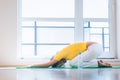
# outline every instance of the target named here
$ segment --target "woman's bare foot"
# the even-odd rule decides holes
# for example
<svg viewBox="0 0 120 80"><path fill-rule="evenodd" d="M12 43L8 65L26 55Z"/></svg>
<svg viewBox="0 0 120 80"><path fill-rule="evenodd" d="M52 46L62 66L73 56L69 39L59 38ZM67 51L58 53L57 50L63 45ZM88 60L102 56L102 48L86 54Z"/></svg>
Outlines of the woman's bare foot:
<svg viewBox="0 0 120 80"><path fill-rule="evenodd" d="M112 67L110 63L102 62L104 61L100 60L98 62L98 67Z"/></svg>

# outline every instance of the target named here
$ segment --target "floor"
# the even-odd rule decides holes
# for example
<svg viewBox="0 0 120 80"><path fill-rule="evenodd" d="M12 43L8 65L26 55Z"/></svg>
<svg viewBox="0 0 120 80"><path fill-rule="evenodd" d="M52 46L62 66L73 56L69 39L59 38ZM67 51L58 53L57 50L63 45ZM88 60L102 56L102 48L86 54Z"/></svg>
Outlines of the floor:
<svg viewBox="0 0 120 80"><path fill-rule="evenodd" d="M120 80L120 69L111 69L109 68L103 69L104 68L100 69L46 69L48 68L44 69L7 69L3 68L5 69L0 69L0 80Z"/></svg>

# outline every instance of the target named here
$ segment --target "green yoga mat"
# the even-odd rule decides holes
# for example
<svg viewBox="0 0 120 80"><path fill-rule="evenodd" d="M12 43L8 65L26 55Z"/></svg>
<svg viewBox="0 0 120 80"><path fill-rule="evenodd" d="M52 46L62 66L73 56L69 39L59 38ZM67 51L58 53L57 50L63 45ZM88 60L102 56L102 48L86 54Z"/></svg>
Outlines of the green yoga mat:
<svg viewBox="0 0 120 80"><path fill-rule="evenodd" d="M78 67L74 66L65 66L57 68L53 68L51 67L47 68L37 67L27 67L17 66L16 69L42 69L40 68L45 69L78 69ZM105 68L103 69L107 68L116 69L120 69L120 66L116 66L108 67L103 67L93 66L89 66L87 67L81 67L79 68L86 69L98 69L102 68L100 69Z"/></svg>
<svg viewBox="0 0 120 80"><path fill-rule="evenodd" d="M93 66L90 66L86 67L82 67L85 69L94 69L107 68L116 69L120 69L120 66L116 66L108 67L103 67Z"/></svg>
<svg viewBox="0 0 120 80"><path fill-rule="evenodd" d="M17 66L16 69L77 69L77 67L65 66L57 68L48 67L48 68L36 67L27 67Z"/></svg>

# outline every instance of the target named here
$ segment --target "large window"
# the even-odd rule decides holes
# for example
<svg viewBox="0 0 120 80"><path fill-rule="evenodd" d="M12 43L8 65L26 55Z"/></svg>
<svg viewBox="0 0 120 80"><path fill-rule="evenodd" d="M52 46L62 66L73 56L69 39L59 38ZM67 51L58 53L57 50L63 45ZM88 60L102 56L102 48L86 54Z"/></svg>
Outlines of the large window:
<svg viewBox="0 0 120 80"><path fill-rule="evenodd" d="M19 4L18 9L19 16L18 14L19 22L19 32L18 36L19 42L18 41L19 46L18 47L19 49L18 54L21 59L30 58L41 58L39 59L45 58L49 58L54 55L58 51L64 47L74 42L79 41L95 41L103 45L104 51L106 55L103 55L102 58L106 57L107 56L109 58L114 57L110 52L111 48L110 47L110 19L112 18L109 18L110 14L109 15L111 7L110 2L110 0L62 0L18 0Z"/></svg>
<svg viewBox="0 0 120 80"><path fill-rule="evenodd" d="M39 18L37 17L44 18L74 18L74 0L33 0L35 1L31 0L21 0L22 2L21 1L22 5L21 3L22 11L22 17L32 17L36 18L34 17Z"/></svg>

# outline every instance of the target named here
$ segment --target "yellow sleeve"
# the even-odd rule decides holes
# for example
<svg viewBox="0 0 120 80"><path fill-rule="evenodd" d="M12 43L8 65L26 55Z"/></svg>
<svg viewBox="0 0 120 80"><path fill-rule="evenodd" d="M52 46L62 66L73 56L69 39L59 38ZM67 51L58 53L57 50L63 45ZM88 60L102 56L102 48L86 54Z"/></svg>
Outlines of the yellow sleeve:
<svg viewBox="0 0 120 80"><path fill-rule="evenodd" d="M55 55L53 59L58 61L62 59L63 58L67 59L65 60L70 60L77 56L80 52L84 52L86 49L86 42L79 42L81 43L76 43L69 45L68 46L64 48Z"/></svg>
<svg viewBox="0 0 120 80"><path fill-rule="evenodd" d="M64 59L64 53L59 53L55 55L53 59L58 61L62 59L63 57Z"/></svg>
<svg viewBox="0 0 120 80"><path fill-rule="evenodd" d="M69 53L69 46L66 47L61 50L55 55L53 59L58 61L62 59L63 58L67 59L66 58L66 57Z"/></svg>

